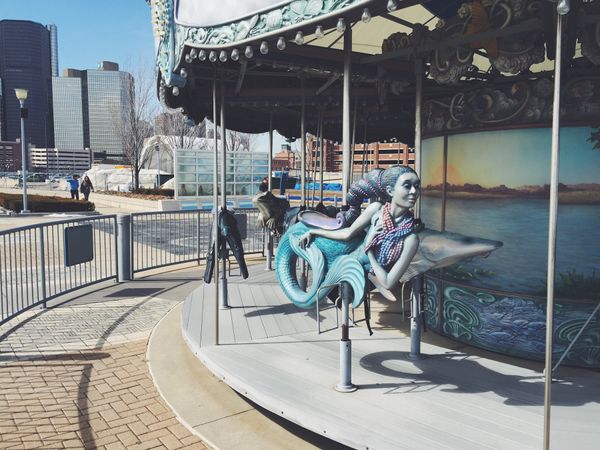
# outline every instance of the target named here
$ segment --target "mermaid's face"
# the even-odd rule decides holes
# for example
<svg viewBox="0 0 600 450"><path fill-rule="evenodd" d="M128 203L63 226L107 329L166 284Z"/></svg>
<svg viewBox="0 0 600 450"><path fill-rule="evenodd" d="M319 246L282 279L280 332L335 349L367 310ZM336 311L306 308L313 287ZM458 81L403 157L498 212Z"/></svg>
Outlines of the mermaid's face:
<svg viewBox="0 0 600 450"><path fill-rule="evenodd" d="M414 207L416 201L420 194L421 188L421 182L417 175L411 172L406 172L399 177L394 187L393 191L388 187L388 192L392 199L392 204L399 207L408 209Z"/></svg>

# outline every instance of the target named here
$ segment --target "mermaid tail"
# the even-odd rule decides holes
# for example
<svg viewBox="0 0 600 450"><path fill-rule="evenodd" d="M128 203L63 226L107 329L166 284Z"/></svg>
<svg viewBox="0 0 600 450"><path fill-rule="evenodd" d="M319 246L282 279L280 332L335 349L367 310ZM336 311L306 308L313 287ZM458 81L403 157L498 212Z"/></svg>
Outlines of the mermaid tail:
<svg viewBox="0 0 600 450"><path fill-rule="evenodd" d="M335 285L342 281L349 282L354 295L353 307L359 307L363 300L365 291L365 271L354 251L362 244L362 238L357 238L344 242L318 237L306 248L302 249L299 244L299 239L309 228L301 223L297 223L286 232L279 243L275 260L275 270L280 286L288 298L297 306L304 308L309 308L317 301L322 301L335 286L327 288L318 289L322 286ZM312 271L312 282L308 292L300 289L296 274L296 262L298 257L307 261Z"/></svg>

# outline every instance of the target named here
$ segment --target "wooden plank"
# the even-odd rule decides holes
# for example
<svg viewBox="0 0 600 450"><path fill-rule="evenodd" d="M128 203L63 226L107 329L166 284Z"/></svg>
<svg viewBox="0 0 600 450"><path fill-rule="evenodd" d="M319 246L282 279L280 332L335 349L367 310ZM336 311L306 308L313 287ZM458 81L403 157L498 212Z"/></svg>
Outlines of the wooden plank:
<svg viewBox="0 0 600 450"><path fill-rule="evenodd" d="M240 285L232 283L229 287L230 297L233 301L232 309L230 310L231 314L234 339L236 343L252 341L252 338L247 318L246 319L245 308L240 290Z"/></svg>
<svg viewBox="0 0 600 450"><path fill-rule="evenodd" d="M215 345L215 324L214 322L216 302L214 294L214 284L202 284L202 308L201 337L200 342L202 347Z"/></svg>
<svg viewBox="0 0 600 450"><path fill-rule="evenodd" d="M253 297L247 293L247 289L244 289L244 295L240 295L240 301L243 307L244 316L247 322L252 341L253 340L259 340L267 337L267 335L262 319L256 310L256 306Z"/></svg>
<svg viewBox="0 0 600 450"><path fill-rule="evenodd" d="M268 312L269 307L277 305L273 299L265 297L259 286L253 285L248 285L248 294L253 298L256 308L255 313L259 315L262 321L267 336L278 336L282 334L281 330L273 315Z"/></svg>
<svg viewBox="0 0 600 450"><path fill-rule="evenodd" d="M282 335L294 334L298 332L294 325L292 320L288 315L294 313L294 307L290 302L282 303L274 290L271 286L259 285L257 291L262 293L263 298L268 299L268 303L272 305L272 306L264 310L264 314L271 314L278 324L280 330Z"/></svg>

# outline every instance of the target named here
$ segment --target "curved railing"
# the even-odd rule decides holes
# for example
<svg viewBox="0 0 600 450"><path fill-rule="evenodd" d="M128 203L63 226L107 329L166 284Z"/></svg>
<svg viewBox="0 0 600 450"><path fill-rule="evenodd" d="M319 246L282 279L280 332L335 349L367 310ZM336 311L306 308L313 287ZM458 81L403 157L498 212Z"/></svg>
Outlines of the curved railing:
<svg viewBox="0 0 600 450"><path fill-rule="evenodd" d="M208 250L209 238L214 216L207 210L135 213L118 217L114 215L88 216L26 226L0 231L0 324L35 306L44 305L49 300L84 287L112 279L120 281L133 278L134 274L146 270L205 259ZM235 212L246 217L244 249L247 254L264 252L265 234L262 228L256 226L257 209L239 209ZM69 228L87 226L88 232L84 241L65 241ZM73 263L70 258L81 253L91 253L89 261ZM124 222L129 224L126 229L122 228ZM70 246L70 256L66 256Z"/></svg>
<svg viewBox="0 0 600 450"><path fill-rule="evenodd" d="M49 300L69 292L100 282L116 278L118 267L116 231L116 215L104 215L62 220L49 223L31 225L0 231L0 324L33 307L45 303ZM65 257L65 236L68 229L88 224L91 228L93 260L68 266Z"/></svg>

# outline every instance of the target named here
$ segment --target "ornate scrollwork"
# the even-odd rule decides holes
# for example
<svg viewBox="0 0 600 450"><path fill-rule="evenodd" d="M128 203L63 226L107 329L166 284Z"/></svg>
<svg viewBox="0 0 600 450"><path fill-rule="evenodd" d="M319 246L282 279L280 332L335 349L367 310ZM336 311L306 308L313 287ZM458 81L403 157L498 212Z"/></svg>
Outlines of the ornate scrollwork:
<svg viewBox="0 0 600 450"><path fill-rule="evenodd" d="M173 29L174 25L173 18L173 9L172 0L152 0L152 22L156 43L156 63L168 85L172 67L172 52L171 45L173 37Z"/></svg>
<svg viewBox="0 0 600 450"><path fill-rule="evenodd" d="M444 131L500 125L506 126L516 123L545 123L551 120L553 81L549 77L533 81L519 81L509 84L488 87L457 93L451 97L425 101L423 108L424 132L429 133L438 133ZM576 120L592 120L600 114L600 77L589 77L570 80L563 90L563 98L561 116Z"/></svg>
<svg viewBox="0 0 600 450"><path fill-rule="evenodd" d="M600 359L600 328L591 326L582 333L572 348L567 356L567 361L580 365L591 366L598 363ZM556 344L566 347L570 344L585 323L585 319L577 319L567 321L562 323L555 332Z"/></svg>
<svg viewBox="0 0 600 450"><path fill-rule="evenodd" d="M223 45L238 42L250 38L255 38L261 35L294 25L299 23L363 1L364 0L297 0L290 3L232 23L210 27L178 27L177 34L177 42L180 47L186 44L197 46L210 45Z"/></svg>
<svg viewBox="0 0 600 450"><path fill-rule="evenodd" d="M596 23L590 23L581 25L580 30L579 39L581 43L581 54L596 66L600 66L600 22ZM600 15L600 3L596 2L583 5L585 14L596 15Z"/></svg>
<svg viewBox="0 0 600 450"><path fill-rule="evenodd" d="M465 341L470 341L473 337L474 329L480 325L479 314L464 301L464 297L473 298L472 294L459 288L454 287L450 287L445 289L445 298L443 310L444 320L443 331L453 337Z"/></svg>

